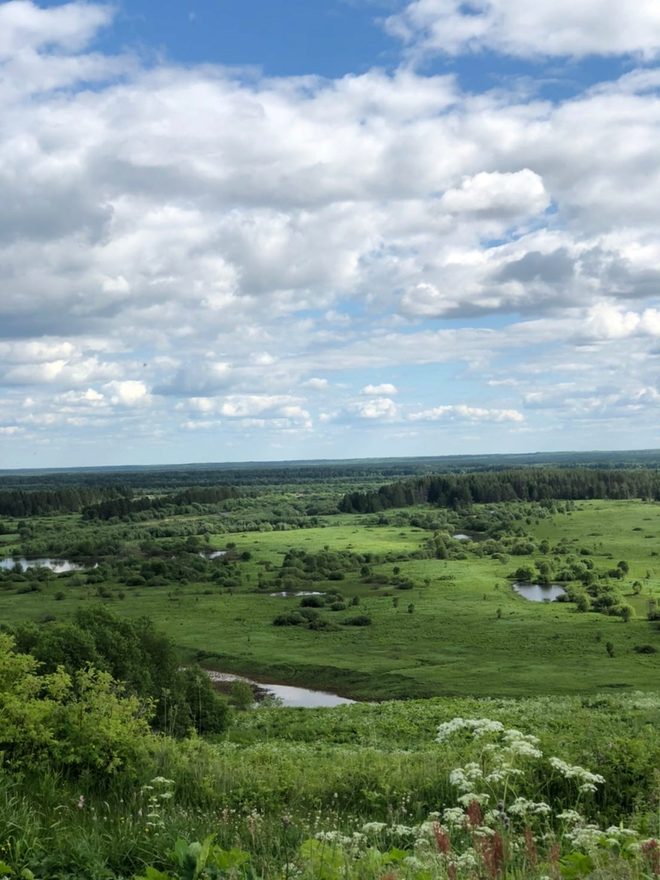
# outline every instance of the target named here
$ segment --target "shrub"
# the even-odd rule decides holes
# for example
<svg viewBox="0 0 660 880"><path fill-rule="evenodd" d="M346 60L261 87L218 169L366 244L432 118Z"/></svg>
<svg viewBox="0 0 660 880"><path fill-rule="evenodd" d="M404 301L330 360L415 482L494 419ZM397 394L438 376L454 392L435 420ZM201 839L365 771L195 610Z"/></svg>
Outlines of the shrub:
<svg viewBox="0 0 660 880"><path fill-rule="evenodd" d="M38 674L39 662L32 656L15 652L13 638L0 634L0 715L3 721L0 731L0 750L11 760L12 766L34 766L47 760L57 767L104 774L113 772L122 767L135 770L147 756L150 739L148 720L153 710L153 705L126 694L121 686L107 673L91 669L81 669L71 676L62 669L44 676Z"/></svg>
<svg viewBox="0 0 660 880"><path fill-rule="evenodd" d="M345 625L363 627L368 626L372 624L372 618L365 614L361 614L354 617L347 618L341 622Z"/></svg>

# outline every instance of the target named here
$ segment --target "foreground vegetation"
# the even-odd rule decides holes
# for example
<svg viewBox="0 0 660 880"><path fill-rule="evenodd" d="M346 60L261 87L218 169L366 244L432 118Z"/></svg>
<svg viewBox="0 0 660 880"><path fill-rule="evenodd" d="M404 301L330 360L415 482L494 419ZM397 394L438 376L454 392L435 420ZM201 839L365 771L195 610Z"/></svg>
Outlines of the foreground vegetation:
<svg viewBox="0 0 660 880"><path fill-rule="evenodd" d="M0 837L5 871L16 875L54 878L207 877L483 877L588 877L654 877L657 829L660 699L646 695L508 700L441 699L348 706L330 710L261 709L236 714L227 737L213 743L192 736L179 741L150 733L142 707L131 697L121 695L100 675L73 694L49 679L37 694L29 658L10 652L6 643L0 657L3 740L4 765L0 775Z"/></svg>
<svg viewBox="0 0 660 880"><path fill-rule="evenodd" d="M290 467L11 476L0 489L0 643L0 876L96 880L236 877L257 878L452 878L650 878L659 875L660 570L658 563L660 520L655 469L605 470L596 458L588 468L485 472L488 463L451 461L449 476L432 477L432 460ZM231 709L195 664L274 681L311 685L367 701L330 710L297 710L251 703L250 689L234 688ZM514 583L561 584L563 602L530 602L513 590ZM70 569L59 575L34 559L66 558ZM632 453L620 465L639 466Z"/></svg>

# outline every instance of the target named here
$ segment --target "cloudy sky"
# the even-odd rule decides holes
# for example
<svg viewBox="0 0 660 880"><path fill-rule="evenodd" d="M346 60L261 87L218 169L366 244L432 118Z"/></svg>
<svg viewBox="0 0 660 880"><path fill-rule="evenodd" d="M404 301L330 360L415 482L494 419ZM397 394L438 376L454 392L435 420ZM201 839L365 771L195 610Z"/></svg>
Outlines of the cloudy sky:
<svg viewBox="0 0 660 880"><path fill-rule="evenodd" d="M0 467L345 457L659 446L660 404L660 2L653 0L291 0L121 0L113 4L12 1L0 3Z"/></svg>

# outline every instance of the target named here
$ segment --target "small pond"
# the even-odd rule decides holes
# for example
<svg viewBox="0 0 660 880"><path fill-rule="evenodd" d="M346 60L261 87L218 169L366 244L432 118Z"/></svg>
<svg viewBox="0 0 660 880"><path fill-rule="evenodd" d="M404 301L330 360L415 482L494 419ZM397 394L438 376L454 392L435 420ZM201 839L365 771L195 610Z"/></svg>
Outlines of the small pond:
<svg viewBox="0 0 660 880"><path fill-rule="evenodd" d="M565 594L565 590L557 584L551 584L545 585L526 583L514 583L513 587L516 592L527 600L537 602L544 602L553 601Z"/></svg>
<svg viewBox="0 0 660 880"><path fill-rule="evenodd" d="M281 591L268 594L272 597L290 598L295 597L318 596L322 596L326 593L315 591Z"/></svg>
<svg viewBox="0 0 660 880"><path fill-rule="evenodd" d="M12 570L17 564L21 565L23 569L38 568L47 568L57 574L75 571L83 571L86 567L63 559L43 558L28 559L24 557L7 557L0 560L0 569L5 570Z"/></svg>
<svg viewBox="0 0 660 880"><path fill-rule="evenodd" d="M214 682L246 681L251 685L263 696L272 696L278 698L283 706L305 708L332 707L351 704L355 701L330 693L286 685L254 681L239 675L214 671L207 671L209 678Z"/></svg>

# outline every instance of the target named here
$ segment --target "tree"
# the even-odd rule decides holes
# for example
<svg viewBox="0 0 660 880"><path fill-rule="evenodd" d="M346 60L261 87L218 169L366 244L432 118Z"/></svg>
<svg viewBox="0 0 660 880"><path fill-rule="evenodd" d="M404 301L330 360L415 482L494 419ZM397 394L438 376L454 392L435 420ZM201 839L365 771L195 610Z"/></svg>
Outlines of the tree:
<svg viewBox="0 0 660 880"><path fill-rule="evenodd" d="M255 701L253 689L247 681L240 679L233 681L230 690L230 701L234 707L240 710L247 710L253 705Z"/></svg>

